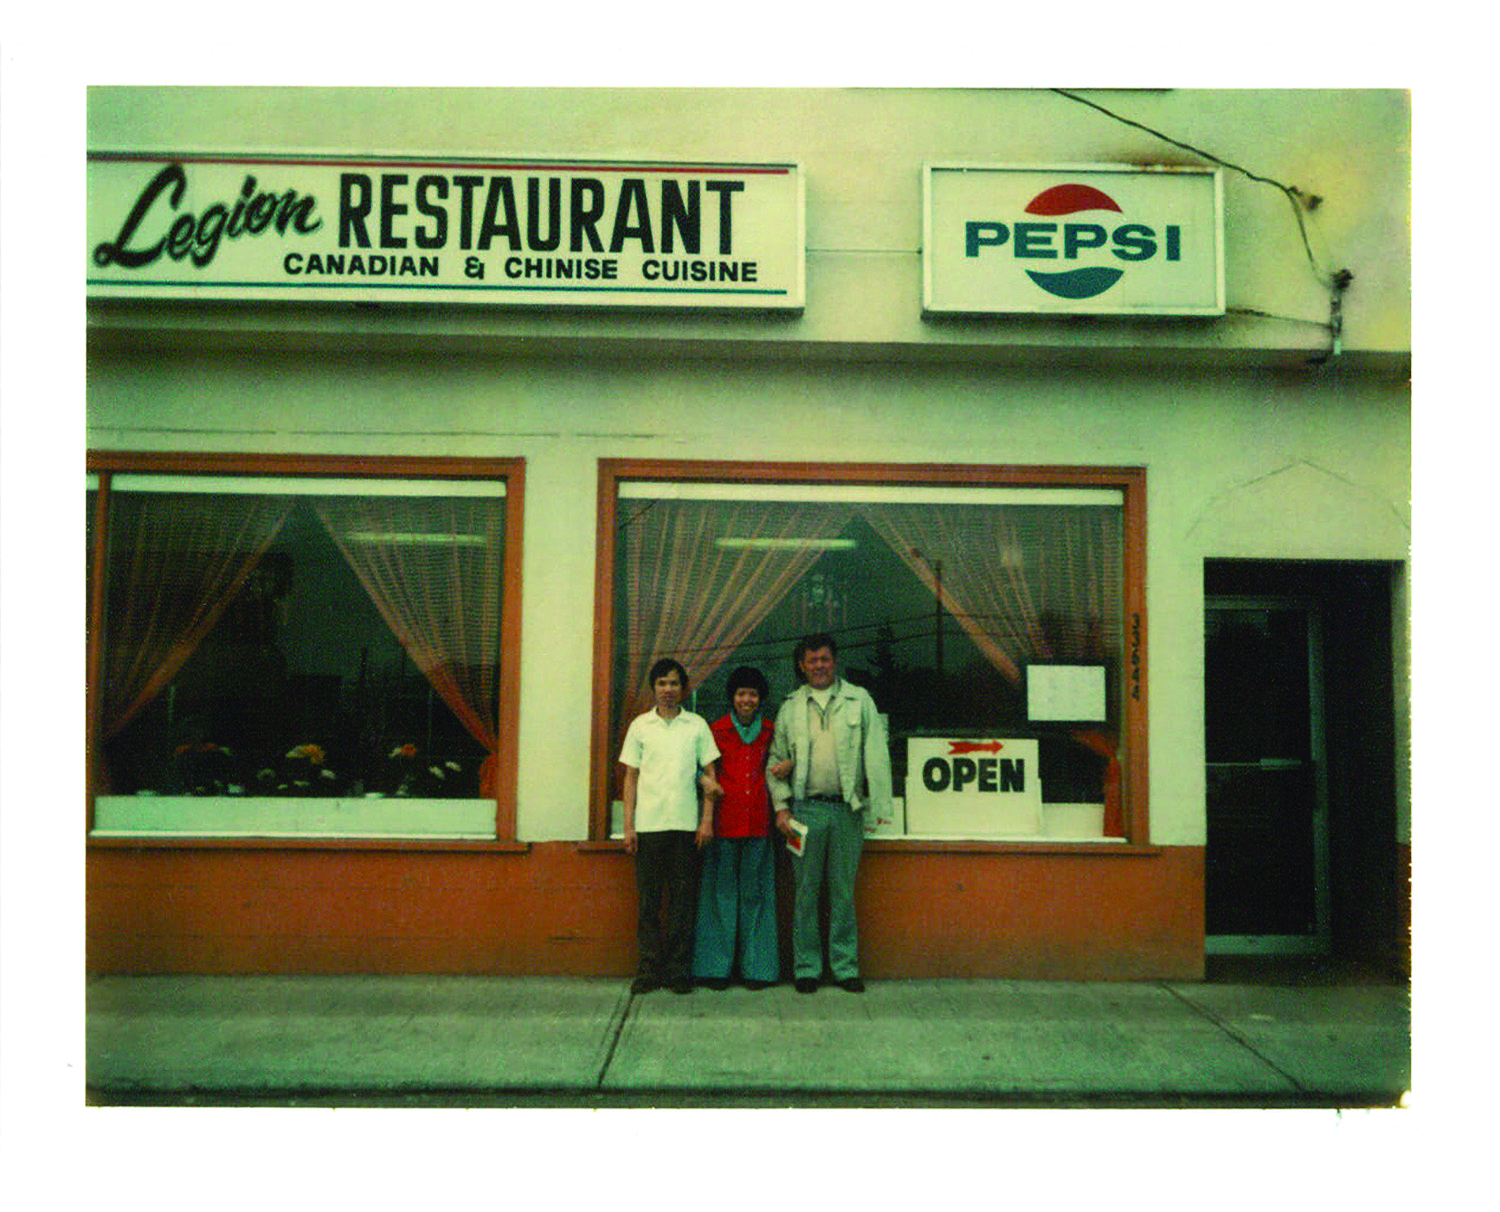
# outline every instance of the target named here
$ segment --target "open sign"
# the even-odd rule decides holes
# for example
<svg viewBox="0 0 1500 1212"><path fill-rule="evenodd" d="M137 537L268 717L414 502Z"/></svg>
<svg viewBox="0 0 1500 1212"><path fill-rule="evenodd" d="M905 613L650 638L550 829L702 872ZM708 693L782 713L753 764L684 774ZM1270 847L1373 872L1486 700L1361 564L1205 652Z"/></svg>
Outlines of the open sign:
<svg viewBox="0 0 1500 1212"><path fill-rule="evenodd" d="M977 836L1036 835L1042 832L1042 801L1037 740L1033 739L968 739L912 738L907 741L907 771L906 802L908 835Z"/></svg>

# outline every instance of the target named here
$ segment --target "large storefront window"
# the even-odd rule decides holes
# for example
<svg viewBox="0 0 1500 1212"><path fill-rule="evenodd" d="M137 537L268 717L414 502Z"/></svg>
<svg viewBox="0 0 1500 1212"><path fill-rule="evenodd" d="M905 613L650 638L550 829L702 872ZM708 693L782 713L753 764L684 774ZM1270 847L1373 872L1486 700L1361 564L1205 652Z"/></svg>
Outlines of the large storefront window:
<svg viewBox="0 0 1500 1212"><path fill-rule="evenodd" d="M891 817L866 823L874 835L913 839L1122 839L1130 835L1125 774L1139 693L1139 628L1127 618L1127 499L1138 490L1135 473L1009 474L969 468L928 483L913 483L896 468L870 470L871 482L812 482L799 477L716 479L688 464L631 474L628 464L605 469L613 487L606 795L618 801L612 760L629 719L651 706L645 671L659 655L682 660L693 685L693 708L711 719L724 713L726 676L742 663L761 668L772 687L772 708L796 687L792 649L801 635L826 631L837 640L843 676L869 690L888 723L897 804ZM604 828L618 825L617 805Z"/></svg>
<svg viewBox="0 0 1500 1212"><path fill-rule="evenodd" d="M515 504L507 479L122 474L103 476L102 566L93 722L94 834L294 835L494 838L504 834L508 779L501 707L507 694L502 665L508 506Z"/></svg>

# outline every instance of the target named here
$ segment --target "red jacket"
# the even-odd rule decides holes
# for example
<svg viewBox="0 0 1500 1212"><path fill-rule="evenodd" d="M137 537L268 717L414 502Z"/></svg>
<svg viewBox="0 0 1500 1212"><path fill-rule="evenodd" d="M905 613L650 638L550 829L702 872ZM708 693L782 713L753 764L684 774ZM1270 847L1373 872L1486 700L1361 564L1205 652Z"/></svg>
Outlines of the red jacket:
<svg viewBox="0 0 1500 1212"><path fill-rule="evenodd" d="M716 836L731 838L767 836L770 830L772 815L771 802L765 779L765 766L774 731L773 721L762 718L756 739L748 745L742 740L731 715L727 715L709 725L720 752L720 781L725 794L718 807L715 828Z"/></svg>

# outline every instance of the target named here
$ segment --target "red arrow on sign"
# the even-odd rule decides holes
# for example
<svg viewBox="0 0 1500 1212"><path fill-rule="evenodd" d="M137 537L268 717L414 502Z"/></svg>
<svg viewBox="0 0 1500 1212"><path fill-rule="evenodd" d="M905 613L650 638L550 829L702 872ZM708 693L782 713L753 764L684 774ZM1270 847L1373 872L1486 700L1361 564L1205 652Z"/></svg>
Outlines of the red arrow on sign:
<svg viewBox="0 0 1500 1212"><path fill-rule="evenodd" d="M1002 742L996 741L986 742L950 741L950 755L962 754L976 752L986 752L995 753L1000 751L1003 747Z"/></svg>

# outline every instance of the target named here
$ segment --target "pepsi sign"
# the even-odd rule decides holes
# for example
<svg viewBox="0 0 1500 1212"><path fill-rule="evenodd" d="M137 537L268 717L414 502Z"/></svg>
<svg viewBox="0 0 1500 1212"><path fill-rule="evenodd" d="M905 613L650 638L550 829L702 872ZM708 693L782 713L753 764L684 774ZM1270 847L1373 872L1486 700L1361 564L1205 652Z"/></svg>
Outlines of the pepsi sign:
<svg viewBox="0 0 1500 1212"><path fill-rule="evenodd" d="M924 169L924 311L930 313L1047 313L1216 315L1224 312L1221 176L1218 169L1143 169L1109 166L1036 168L930 165Z"/></svg>

